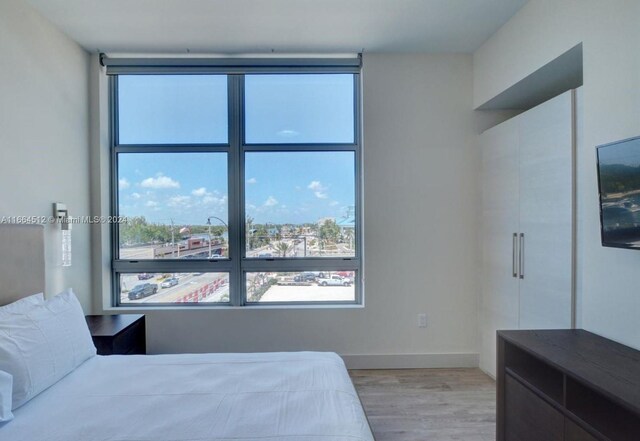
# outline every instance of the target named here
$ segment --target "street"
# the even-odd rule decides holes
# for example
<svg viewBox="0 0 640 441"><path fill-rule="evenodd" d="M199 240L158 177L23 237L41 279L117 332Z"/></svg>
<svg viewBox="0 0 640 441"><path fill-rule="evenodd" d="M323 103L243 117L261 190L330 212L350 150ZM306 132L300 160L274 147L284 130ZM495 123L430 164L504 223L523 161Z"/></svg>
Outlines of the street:
<svg viewBox="0 0 640 441"><path fill-rule="evenodd" d="M199 298L198 302L224 302L228 301L228 277L226 273L203 273L199 275L196 273L178 273L172 275L178 278L178 284L169 288L161 288L161 284L165 279L161 278L162 274L153 274L153 278L146 280L138 280L138 274L121 274L121 303L159 303L192 302L195 300L186 300L186 297L197 292L203 288L212 284L219 283L219 287L213 291L213 293L203 298ZM158 284L158 292L153 295L139 299L131 300L128 297L128 291L137 285L145 283Z"/></svg>

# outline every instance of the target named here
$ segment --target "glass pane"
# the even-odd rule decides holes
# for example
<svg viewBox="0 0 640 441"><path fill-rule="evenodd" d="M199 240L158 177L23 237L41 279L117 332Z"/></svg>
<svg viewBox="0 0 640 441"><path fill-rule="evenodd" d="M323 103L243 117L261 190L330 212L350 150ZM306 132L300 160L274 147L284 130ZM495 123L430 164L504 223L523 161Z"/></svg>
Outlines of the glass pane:
<svg viewBox="0 0 640 441"><path fill-rule="evenodd" d="M229 302L229 278L228 273L149 273L119 274L120 288L120 304L145 303L194 303Z"/></svg>
<svg viewBox="0 0 640 441"><path fill-rule="evenodd" d="M190 259L225 258L228 254L228 224L227 153L123 153L118 155L118 214L127 218L127 222L119 225L119 259Z"/></svg>
<svg viewBox="0 0 640 441"><path fill-rule="evenodd" d="M354 143L354 76L350 74L291 74L289 75L246 75L245 80L245 110L246 128L245 137L247 143L289 144L294 143Z"/></svg>
<svg viewBox="0 0 640 441"><path fill-rule="evenodd" d="M246 154L245 173L247 179L245 184L246 218L246 256L256 258L282 257L287 258L322 257L355 257L356 226L355 209L355 154L351 152L252 152Z"/></svg>
<svg viewBox="0 0 640 441"><path fill-rule="evenodd" d="M305 302L328 301L355 301L355 271L307 271L305 272L283 272L267 273L263 272L247 273L246 278L247 302Z"/></svg>
<svg viewBox="0 0 640 441"><path fill-rule="evenodd" d="M118 77L118 100L119 144L190 144L209 143L226 144L228 140L228 108L227 77L223 75L133 75Z"/></svg>

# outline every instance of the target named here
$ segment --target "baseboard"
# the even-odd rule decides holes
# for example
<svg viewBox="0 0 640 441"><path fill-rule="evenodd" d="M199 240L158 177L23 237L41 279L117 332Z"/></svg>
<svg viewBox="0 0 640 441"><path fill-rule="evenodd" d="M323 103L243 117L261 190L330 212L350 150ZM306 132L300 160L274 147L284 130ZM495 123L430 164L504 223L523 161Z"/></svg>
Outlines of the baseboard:
<svg viewBox="0 0 640 441"><path fill-rule="evenodd" d="M348 369L399 369L422 368L477 368L479 364L479 354L475 353L445 353L441 354L361 354L341 355Z"/></svg>

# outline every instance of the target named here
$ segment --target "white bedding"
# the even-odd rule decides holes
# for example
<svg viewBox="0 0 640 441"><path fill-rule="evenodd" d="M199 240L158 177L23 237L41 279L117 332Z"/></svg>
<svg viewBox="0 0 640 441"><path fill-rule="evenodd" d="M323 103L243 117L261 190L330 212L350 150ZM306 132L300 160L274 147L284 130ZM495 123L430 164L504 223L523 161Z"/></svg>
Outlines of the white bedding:
<svg viewBox="0 0 640 441"><path fill-rule="evenodd" d="M16 419L0 426L0 441L246 441L252 440L341 441L373 440L366 418L342 360L334 353L299 352L293 353L213 354L194 354L139 356L95 356L50 388L13 412Z"/></svg>

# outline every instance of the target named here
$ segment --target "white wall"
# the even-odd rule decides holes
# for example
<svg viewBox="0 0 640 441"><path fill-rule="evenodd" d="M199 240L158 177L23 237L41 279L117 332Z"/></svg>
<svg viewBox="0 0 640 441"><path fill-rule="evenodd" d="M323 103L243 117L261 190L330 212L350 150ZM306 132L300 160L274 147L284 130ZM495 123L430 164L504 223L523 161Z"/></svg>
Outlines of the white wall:
<svg viewBox="0 0 640 441"><path fill-rule="evenodd" d="M252 309L147 311L149 352L324 350L350 355L347 360L351 366L370 367L399 366L456 366L477 365L477 294L475 285L476 215L478 204L476 189L479 156L474 146L477 125L487 124L488 119L477 120L472 110L472 61L470 55L385 55L365 55L363 79L364 113L365 236L366 307L347 309ZM417 328L417 312L427 312L428 329ZM96 256L97 285L105 281L100 275L107 266Z"/></svg>
<svg viewBox="0 0 640 441"><path fill-rule="evenodd" d="M474 106L480 105L577 44L583 41L584 61L584 81L582 111L583 132L578 153L578 211L579 307L579 324L586 329L640 349L640 294L638 279L640 272L640 252L606 248L600 246L595 146L620 139L640 135L640 21L640 2L632 0L531 0L521 10L474 54Z"/></svg>
<svg viewBox="0 0 640 441"><path fill-rule="evenodd" d="M66 203L72 215L89 215L88 82L88 54L22 1L14 0L0 0L0 164L0 216L32 215L47 216L52 215L52 203L57 201ZM46 289L49 296L67 287L73 287L87 311L91 303L89 262L90 252L89 229L86 225L73 226L73 265L69 268L61 267L60 230L48 224L45 230L46 266Z"/></svg>

